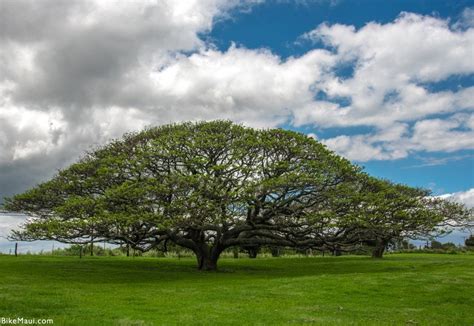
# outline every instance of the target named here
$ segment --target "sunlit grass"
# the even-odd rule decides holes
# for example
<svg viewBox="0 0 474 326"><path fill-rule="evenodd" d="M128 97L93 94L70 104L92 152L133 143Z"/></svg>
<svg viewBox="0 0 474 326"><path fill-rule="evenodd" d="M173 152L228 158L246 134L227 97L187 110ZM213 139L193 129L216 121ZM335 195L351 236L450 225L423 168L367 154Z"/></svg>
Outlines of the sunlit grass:
<svg viewBox="0 0 474 326"><path fill-rule="evenodd" d="M406 254L388 256L382 260L354 256L301 258L221 259L218 272L198 272L193 259L104 257L55 257L33 256L0 256L0 317L53 318L56 325L70 324L75 325L158 325L162 324L243 325L308 324L331 325L474 325L474 255L448 255Z"/></svg>

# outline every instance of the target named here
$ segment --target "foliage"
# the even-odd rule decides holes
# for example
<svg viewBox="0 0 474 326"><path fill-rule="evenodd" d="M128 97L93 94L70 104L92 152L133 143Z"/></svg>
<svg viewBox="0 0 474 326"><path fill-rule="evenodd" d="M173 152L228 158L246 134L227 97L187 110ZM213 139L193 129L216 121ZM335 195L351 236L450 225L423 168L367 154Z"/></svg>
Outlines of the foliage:
<svg viewBox="0 0 474 326"><path fill-rule="evenodd" d="M472 221L472 211L468 210L461 204L430 196L430 191L419 188L414 188L384 180L377 179L363 174L356 182L350 183L343 200L336 197L337 203L337 209L344 212L344 218L339 222L339 226L345 230L345 236L349 244L357 241L374 247L372 257L381 257L385 249L405 239L431 238L448 233L452 228L470 225Z"/></svg>
<svg viewBox="0 0 474 326"><path fill-rule="evenodd" d="M470 238L465 239L465 243L466 247L474 247L474 235L471 234L469 237Z"/></svg>
<svg viewBox="0 0 474 326"><path fill-rule="evenodd" d="M189 123L152 128L136 134L129 134L118 140L85 156L81 161L62 171L51 180L25 193L6 200L6 209L29 213L33 218L22 231L14 234L16 238L24 240L49 239L72 243L103 241L129 244L134 248L145 251L158 246L165 247L171 242L191 250L197 255L199 267L203 269L214 269L220 253L230 246L281 245L292 246L317 245L318 241L311 226L319 222L311 212L325 204L328 195L334 195L339 185L355 176L359 170L314 140L298 133L278 129L257 130L222 121L206 123Z"/></svg>
<svg viewBox="0 0 474 326"><path fill-rule="evenodd" d="M433 249L445 249L443 250L455 249L456 247L456 245L455 244L450 242L444 243L438 242L440 241L433 240L432 242L431 240L430 248Z"/></svg>
<svg viewBox="0 0 474 326"><path fill-rule="evenodd" d="M6 209L26 213L32 217L22 230L13 232L13 239L24 240L50 239L73 244L82 244L106 241L144 251L158 248L166 252L169 245L181 246L195 253L199 269L214 270L221 253L228 248L238 246L256 255L260 246L296 247L302 250L315 248L339 254L362 245L374 244L381 255L388 242L395 239L429 233L448 220L461 220L466 217L462 207L429 197L427 191L372 178L360 172L359 168L328 150L321 143L300 133L279 129L259 130L248 128L225 121L215 121L161 126L130 134L88 154L78 162L59 172L54 178L24 193L6 200Z"/></svg>

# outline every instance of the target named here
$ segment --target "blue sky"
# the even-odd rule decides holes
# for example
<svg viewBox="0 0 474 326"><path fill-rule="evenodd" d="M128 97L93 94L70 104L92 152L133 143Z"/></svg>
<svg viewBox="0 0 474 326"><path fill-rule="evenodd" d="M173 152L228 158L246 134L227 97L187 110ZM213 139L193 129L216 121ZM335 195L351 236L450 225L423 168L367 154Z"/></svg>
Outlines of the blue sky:
<svg viewBox="0 0 474 326"><path fill-rule="evenodd" d="M227 119L253 127L277 127L301 131L317 139L333 150L365 168L370 174L414 186L429 188L437 195L443 195L474 207L474 1L434 1L264 0L114 1L7 1L2 2L0 52L0 198L22 192L47 179L76 160L86 151L130 131L140 130L146 126L191 120ZM0 232L23 221L21 216L0 220Z"/></svg>
<svg viewBox="0 0 474 326"><path fill-rule="evenodd" d="M466 8L474 7L474 1L391 1L382 3L378 1L304 1L296 4L291 1L271 1L254 7L251 12L239 12L234 14L232 20L225 20L215 25L211 33L207 36L222 52L234 43L245 48L254 49L266 48L283 58L302 55L316 46L325 47L322 43L300 42L301 35L324 23L352 25L359 29L371 22L386 24L394 21L403 12L407 12L431 16L454 22L461 20ZM438 152L419 152L402 159L390 160L372 160L359 162L370 174L407 184L431 189L435 194L450 193L468 190L474 186L474 153L471 148L448 153ZM443 80L425 84L426 87L434 91L453 90L474 86L474 74L454 74ZM331 128L325 129L308 126L296 128L290 124L282 127L308 133L314 133L323 138L332 137L342 134L352 135L371 129L363 126L351 128ZM344 66L341 70L341 77L348 77L353 70Z"/></svg>
<svg viewBox="0 0 474 326"><path fill-rule="evenodd" d="M464 10L474 5L473 1L462 0L458 1L445 1L433 0L417 1L397 0L382 2L377 0L331 1L320 0L310 1L268 1L252 8L251 12L234 12L232 20L224 20L214 26L212 31L207 36L222 50L226 50L232 42L254 49L266 47L283 57L301 55L311 47L294 43L301 35L313 29L322 23L352 25L359 28L370 22L386 23L391 22L397 18L401 12L409 12L438 17L446 19L459 20Z"/></svg>

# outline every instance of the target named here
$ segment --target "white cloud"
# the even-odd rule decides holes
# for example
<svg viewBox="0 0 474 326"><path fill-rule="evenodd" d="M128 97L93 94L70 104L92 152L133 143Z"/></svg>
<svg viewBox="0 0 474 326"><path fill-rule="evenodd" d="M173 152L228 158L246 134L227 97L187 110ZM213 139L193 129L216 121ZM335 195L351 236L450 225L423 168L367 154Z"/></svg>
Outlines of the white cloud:
<svg viewBox="0 0 474 326"><path fill-rule="evenodd" d="M455 28L461 28L459 29L474 27L474 7L469 7L464 9L458 22L457 21L454 25Z"/></svg>
<svg viewBox="0 0 474 326"><path fill-rule="evenodd" d="M0 238L6 239L5 238L9 235L11 230L19 227L26 219L26 217L22 215L9 215L0 213Z"/></svg>
<svg viewBox="0 0 474 326"><path fill-rule="evenodd" d="M465 74L474 72L474 62L465 59L471 58L474 50L471 46L474 38L474 30L470 29L463 31L451 29L448 21L429 16L425 16L409 13L402 13L394 22L385 24L369 23L357 31L353 26L341 25L322 25L305 35L311 39L319 38L331 46L335 47L341 60L357 60L357 67L356 78L365 77L369 78L367 82L379 88L409 81L439 81L453 74ZM382 85L375 83L382 81Z"/></svg>
<svg viewBox="0 0 474 326"><path fill-rule="evenodd" d="M472 188L465 191L458 192L445 194L440 196L441 198L445 198L450 200L464 204L466 207L470 208L474 208L474 188Z"/></svg>
<svg viewBox="0 0 474 326"><path fill-rule="evenodd" d="M474 88L462 89L456 92L448 91L430 92L425 83L437 82L453 75L466 75L474 73L474 29L456 30L450 28L448 21L428 16L404 13L392 23L384 24L370 23L358 30L352 26L342 25L322 25L303 36L309 40L322 40L329 46L333 47L338 64L354 65L353 75L349 77L339 77L334 73L318 81L317 86L325 92L331 101L341 97L350 99L350 105L328 112L326 107L313 107L313 123L318 124L322 122L327 126L340 126L361 125L384 126L399 121L411 121L430 115L456 111L462 109L474 109L473 96Z"/></svg>
<svg viewBox="0 0 474 326"><path fill-rule="evenodd" d="M417 122L413 128L414 132L411 138L411 147L414 149L419 149L429 151L437 151L452 152L461 149L474 149L474 130L465 124L474 118L474 114L464 114L455 116L449 119L437 119L425 120ZM467 127L467 129L461 129L458 129L463 127Z"/></svg>
<svg viewBox="0 0 474 326"><path fill-rule="evenodd" d="M407 168L416 168L432 166L436 166L445 165L451 162L454 162L464 160L471 160L474 158L474 154L466 154L464 155L450 155L446 157L432 157L428 156L424 157L418 157L418 158L422 163L410 166Z"/></svg>
<svg viewBox="0 0 474 326"><path fill-rule="evenodd" d="M167 120L176 120L178 115L180 119L205 119L226 118L253 125L264 126L275 126L286 121L293 108L302 106L311 101L313 95L310 88L314 81L321 77L326 66L332 64L332 58L326 51L320 50L311 51L299 58L293 58L283 61L277 56L265 50L254 51L233 46L225 52L213 50L207 50L188 56L180 56L175 62L152 74L156 95L164 106L170 109Z"/></svg>
<svg viewBox="0 0 474 326"><path fill-rule="evenodd" d="M54 110L47 112L26 109L21 107L9 106L4 106L0 113L0 164L25 158L35 154L42 153L49 154L56 146L62 146L67 125L62 116L61 111Z"/></svg>
<svg viewBox="0 0 474 326"><path fill-rule="evenodd" d="M152 75L164 66L176 61L182 51L205 51L208 46L198 35L209 31L215 21L226 19L232 10L247 10L258 1L195 0L191 1L143 1L135 2L113 1L64 1L47 0L43 2L2 0L0 15L2 23L0 41L0 203L4 195L15 193L51 176L55 170L68 164L92 146L100 144L125 132L139 129L146 125L189 119L193 116L192 108L180 108L186 115L172 114L173 110L166 101L161 100L167 96L156 89Z"/></svg>
<svg viewBox="0 0 474 326"><path fill-rule="evenodd" d="M413 127L409 128L407 124L394 124L384 129L380 129L373 133L352 136L346 135L334 137L323 141L327 146L342 155L350 159L358 161L367 161L377 159L381 160L396 159L407 157L411 153L423 151L426 152L446 152L448 153L463 149L474 149L474 130L471 125L474 118L474 114L458 114L446 119L431 119L421 120L415 123Z"/></svg>
<svg viewBox="0 0 474 326"><path fill-rule="evenodd" d="M349 159L361 162L373 160L390 160L402 158L407 156L407 151L399 146L394 146L390 143L382 143L377 139L385 137L383 132L382 132L378 134L359 135L351 136L343 135L324 140L323 143L331 149Z"/></svg>
<svg viewBox="0 0 474 326"><path fill-rule="evenodd" d="M307 38L324 40L332 49L313 49L298 57L283 59L268 50L232 46L224 51L218 50L201 36L210 31L216 21L229 18L234 10L247 10L260 1L213 0L175 1L63 1L47 0L40 2L7 0L2 2L0 45L0 185L8 184L0 190L0 197L20 191L51 175L56 169L69 163L90 147L144 126L178 121L221 118L256 126L272 127L288 123L298 126L310 124L320 129L363 125L375 128L370 134L346 135L324 140L327 145L350 158L362 161L377 159L397 159L418 151L451 151L470 148L474 117L466 112L474 108L474 87L448 91L430 91L427 83L442 80L452 75L473 73L474 30L467 22L470 14L466 11L459 26L450 26L448 20L406 13L388 24L370 23L360 29L344 25L322 25L307 34ZM348 65L355 69L352 77L337 76L337 68ZM440 114L448 115L447 120L433 117Z"/></svg>
<svg viewBox="0 0 474 326"><path fill-rule="evenodd" d="M313 102L295 112L294 123L298 125L311 124L322 127L371 126L375 131L368 134L344 135L324 140L329 147L351 159L362 161L403 158L415 151L446 152L474 148L473 115L466 112L474 109L474 87L461 88L457 90L430 91L429 83L438 82L454 75L470 75L474 72L474 29L470 26L463 29L450 27L449 21L427 16L405 13L393 22L388 24L370 23L358 30L352 26L323 24L302 37L311 40L321 40L334 49L333 54L337 57L335 69L342 64L352 65L354 70L352 76L337 76L336 72L325 76L316 83L316 87L323 90L328 98L323 102ZM337 98L343 98L350 103L345 106L340 104ZM431 118L439 114L448 115L448 118ZM463 14L464 20L471 14L467 9ZM407 123L415 122L410 128Z"/></svg>

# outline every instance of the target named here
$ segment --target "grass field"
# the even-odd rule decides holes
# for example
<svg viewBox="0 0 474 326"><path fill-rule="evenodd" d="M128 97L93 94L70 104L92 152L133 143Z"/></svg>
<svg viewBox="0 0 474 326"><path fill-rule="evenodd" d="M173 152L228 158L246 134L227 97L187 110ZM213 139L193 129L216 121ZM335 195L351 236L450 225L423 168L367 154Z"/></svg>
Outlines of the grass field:
<svg viewBox="0 0 474 326"><path fill-rule="evenodd" d="M12 256L0 256L0 317L53 318L55 325L187 325L191 324L212 325L258 325L293 324L350 325L474 325L474 255L451 255L406 254L388 256L382 260L354 256L297 258L221 259L219 272L200 272L195 269L195 261L190 259L103 257L87 257L81 260L76 257Z"/></svg>

